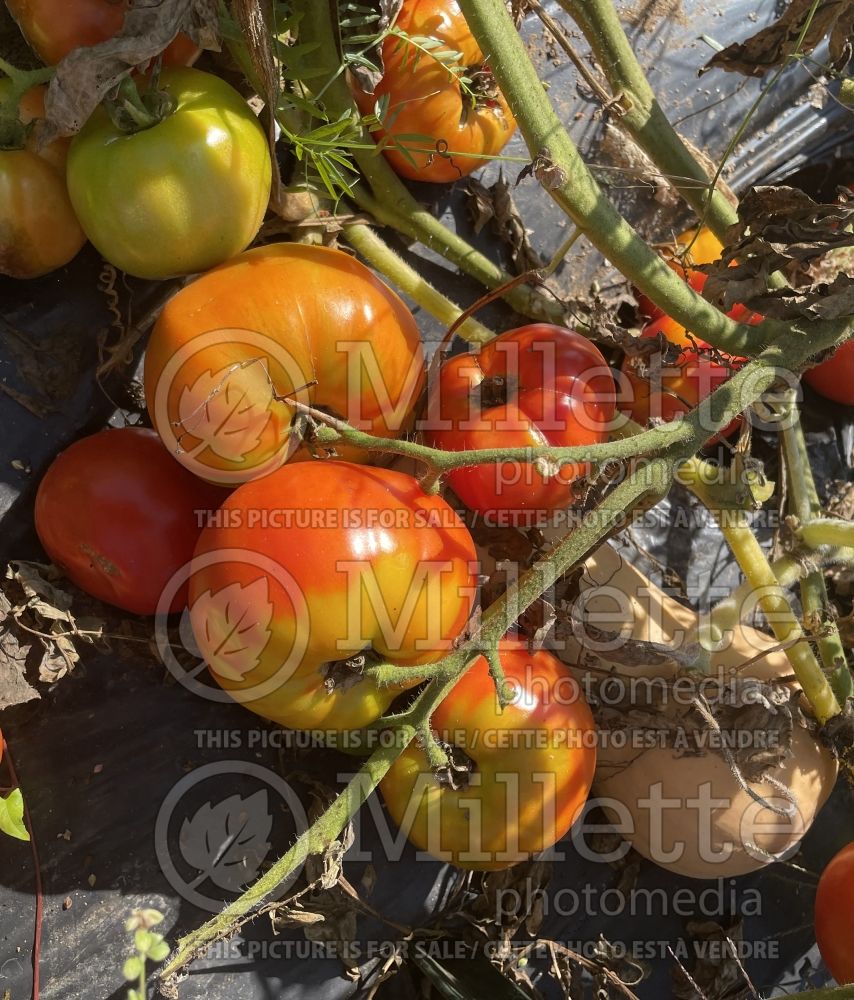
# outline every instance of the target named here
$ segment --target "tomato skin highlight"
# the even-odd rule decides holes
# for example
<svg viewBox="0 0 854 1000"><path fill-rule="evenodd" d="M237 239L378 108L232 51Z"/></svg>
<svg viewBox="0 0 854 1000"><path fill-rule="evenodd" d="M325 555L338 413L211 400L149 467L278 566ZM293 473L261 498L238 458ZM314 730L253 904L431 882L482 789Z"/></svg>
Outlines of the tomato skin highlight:
<svg viewBox="0 0 854 1000"><path fill-rule="evenodd" d="M567 669L546 649L530 654L524 642L507 638L499 644L500 659L512 692L511 703L501 712L487 662L482 656L469 668L434 713L431 726L439 740L459 747L475 763L471 784L456 791L431 772L425 752L412 743L393 764L379 787L391 817L418 848L461 867L482 870L503 869L553 845L567 832L583 810L593 779L596 757L594 720L583 695Z"/></svg>
<svg viewBox="0 0 854 1000"><path fill-rule="evenodd" d="M68 157L67 180L72 204L90 241L111 264L134 276L156 280L208 270L244 250L257 234L268 205L272 172L267 140L254 114L237 91L215 75L192 69L171 69L162 72L159 85L175 99L175 110L156 125L131 134L121 133L100 106L72 141Z"/></svg>
<svg viewBox="0 0 854 1000"><path fill-rule="evenodd" d="M854 984L854 942L852 938L850 917L854 909L854 843L850 843L841 849L830 861L821 873L815 898L815 936L824 962L839 985Z"/></svg>
<svg viewBox="0 0 854 1000"><path fill-rule="evenodd" d="M76 48L92 46L114 37L122 27L131 0L6 0L6 5L28 43L42 61L49 65L54 65ZM186 35L178 35L163 52L163 65L168 66L181 66L191 64L198 55L198 49Z"/></svg>
<svg viewBox="0 0 854 1000"><path fill-rule="evenodd" d="M29 134L22 149L0 149L0 273L19 279L37 278L67 264L80 250L86 239L70 201L65 178L65 170L68 142L64 139L55 140L40 151L36 149L34 138ZM37 86L24 94L19 104L19 118L25 124L44 116L45 86ZM0 80L0 101L11 93L11 80Z"/></svg>
<svg viewBox="0 0 854 1000"><path fill-rule="evenodd" d="M565 446L598 443L606 440L614 409L615 396L611 372L604 357L593 344L572 330L539 322L512 330L495 338L477 352L450 357L441 366L438 378L431 388L424 430L426 439L435 447L456 451L502 447ZM584 466L566 465L555 475L544 475L531 464L505 462L462 468L450 472L446 478L452 489L470 509L486 516L502 511L522 520L536 513L567 507L573 498L572 483L586 471ZM492 385L500 387L498 402L489 398Z"/></svg>
<svg viewBox="0 0 854 1000"><path fill-rule="evenodd" d="M203 482L184 470L165 449L156 434L149 429L130 427L106 430L74 442L53 461L39 485L35 502L35 527L45 552L70 580L91 596L136 614L154 614L169 579L189 563L201 528L196 511L216 510L227 494L221 489ZM186 582L172 600L170 611L185 606Z"/></svg>
<svg viewBox="0 0 854 1000"><path fill-rule="evenodd" d="M409 428L424 378L424 357L419 331L409 309L395 293L355 258L339 250L290 243L254 248L187 285L168 302L157 321L146 352L144 377L146 400L152 420L167 446L181 462L197 474L219 482L242 482L270 472L286 461L298 461L312 457L304 447L289 456L286 452L295 414L285 397L292 394L311 405L326 407L376 436L397 437ZM336 443L336 453L348 462L368 462L371 456L365 450ZM215 417L231 391L244 418ZM221 342L212 343L207 335L215 330L226 330ZM207 433L213 425L225 430L217 436Z"/></svg>
<svg viewBox="0 0 854 1000"><path fill-rule="evenodd" d="M372 649L381 661L413 666L438 660L461 634L472 610L476 587L476 551L470 535L457 514L438 496L427 496L414 478L395 471L332 461L287 466L238 488L221 506L216 522L203 529L195 552L190 587L190 618L198 646L218 683L249 709L284 726L300 729L351 730L378 719L402 688L378 687L373 680L343 668L331 692L328 688L330 666Z"/></svg>
<svg viewBox="0 0 854 1000"><path fill-rule="evenodd" d="M374 133L378 138L397 137L398 146L406 148L408 155L391 143L382 151L397 174L411 180L442 183L455 181L484 165L486 157L497 156L515 132L516 122L498 86L484 103L472 110L468 96L462 93L457 77L439 61L399 37L389 36L382 43L384 75L371 96L354 86L354 96L363 115L373 115L377 101L388 99L385 126ZM461 68L483 69L484 58L455 0L405 0L395 25L411 37L429 37L444 43L444 49L461 53L462 59L452 64Z"/></svg>

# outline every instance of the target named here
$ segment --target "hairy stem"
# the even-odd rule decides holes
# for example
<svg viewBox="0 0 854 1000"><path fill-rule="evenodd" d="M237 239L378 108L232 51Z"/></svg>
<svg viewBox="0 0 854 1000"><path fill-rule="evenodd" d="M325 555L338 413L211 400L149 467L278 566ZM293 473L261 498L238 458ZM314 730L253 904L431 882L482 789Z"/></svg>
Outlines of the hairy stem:
<svg viewBox="0 0 854 1000"><path fill-rule="evenodd" d="M852 678L822 572L817 569L803 579L800 584L801 602L805 621L809 627L818 626L820 633L817 643L819 654L838 701L843 704L852 693ZM821 513L821 506L811 468L805 438L793 392L789 400L788 414L782 433L782 440L792 511L802 524L806 524Z"/></svg>
<svg viewBox="0 0 854 1000"><path fill-rule="evenodd" d="M301 834L291 848L280 858L240 896L214 917L178 941L172 953L157 977L162 981L169 980L194 959L202 956L210 945L229 936L237 922L273 898L276 891L290 875L298 869L310 855L321 853L340 835L345 826L373 791L399 754L400 747L379 747L363 764L358 772L322 815L305 831ZM402 727L403 736L411 739L415 732L415 727Z"/></svg>
<svg viewBox="0 0 854 1000"><path fill-rule="evenodd" d="M614 117L616 124L627 132L663 173L680 195L724 243L727 227L737 222L737 214L732 205L719 189L712 189L708 174L668 120L651 87L621 24L612 0L558 0L559 4L576 22L584 34L615 95L622 98L620 102L621 113Z"/></svg>
<svg viewBox="0 0 854 1000"><path fill-rule="evenodd" d="M415 199L378 150L369 131L362 127L352 148L353 158L371 188L369 193L361 183L354 186L353 195L358 205L381 222L422 243L489 288L495 288L511 280L509 275L442 223ZM305 0L300 25L300 42L306 44L316 43L315 68L321 81L316 86L331 120L336 120L349 115L354 122L360 119L359 112L342 72L335 28L330 5L322 1ZM520 285L508 290L504 298L517 312L534 319L562 324L567 316L562 303L526 285Z"/></svg>
<svg viewBox="0 0 854 1000"><path fill-rule="evenodd" d="M687 329L714 346L737 356L754 356L775 340L793 337L793 324L768 318L754 327L732 321L693 290L645 243L604 194L558 118L526 52L525 47L502 0L459 0L460 6L482 50L491 53L490 64L507 101L517 119L531 155L535 174L546 190L593 245L658 306ZM827 326L841 339L847 335L850 319L809 324L811 334Z"/></svg>
<svg viewBox="0 0 854 1000"><path fill-rule="evenodd" d="M741 570L752 589L752 595L766 616L776 638L782 644L794 672L820 723L824 723L842 710L793 611L770 565L766 555L750 527L748 512L720 499L712 483L714 478L699 459L690 459L680 470L681 478L706 506L715 518Z"/></svg>

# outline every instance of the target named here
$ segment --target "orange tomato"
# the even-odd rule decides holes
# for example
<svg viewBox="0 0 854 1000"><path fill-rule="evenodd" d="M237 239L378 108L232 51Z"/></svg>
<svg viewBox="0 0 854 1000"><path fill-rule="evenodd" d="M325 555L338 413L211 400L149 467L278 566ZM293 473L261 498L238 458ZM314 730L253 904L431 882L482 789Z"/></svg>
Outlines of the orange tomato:
<svg viewBox="0 0 854 1000"><path fill-rule="evenodd" d="M399 436L409 425L425 372L419 331L406 305L364 265L343 251L290 243L251 249L192 282L174 296L157 321L146 354L144 379L147 404L154 425L169 450L198 476L222 483L240 483L266 474L289 460L312 457L293 434L295 413L288 396L337 413L356 426L379 436ZM365 463L370 455L361 449L336 444L338 457Z"/></svg>
<svg viewBox="0 0 854 1000"><path fill-rule="evenodd" d="M373 114L378 103L388 100L383 117L383 128L375 133L378 138L391 140L382 150L396 172L405 178L422 181L449 182L471 173L501 150L515 131L515 120L485 64L485 60L455 0L405 0L395 25L409 37L389 35L382 44L383 78L371 96L354 87L356 101L363 114ZM471 94L462 91L459 74L463 72L477 84L485 82L489 90L473 103ZM427 52L411 39L430 38L444 44ZM459 52L459 58L446 63L436 56Z"/></svg>

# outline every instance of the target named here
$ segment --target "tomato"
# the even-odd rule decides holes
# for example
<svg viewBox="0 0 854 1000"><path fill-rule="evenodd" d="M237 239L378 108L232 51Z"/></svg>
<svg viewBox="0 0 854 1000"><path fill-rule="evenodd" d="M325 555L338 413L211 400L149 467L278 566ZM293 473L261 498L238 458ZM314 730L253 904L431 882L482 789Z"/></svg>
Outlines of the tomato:
<svg viewBox="0 0 854 1000"><path fill-rule="evenodd" d="M405 0L395 25L409 38L391 34L382 43L383 77L372 96L353 88L361 113L372 115L378 102L388 101L382 119L384 127L374 134L389 144L382 148L393 169L403 177L419 181L446 182L457 180L483 165L485 157L497 156L513 134L516 123L455 0ZM444 44L428 52L408 39L434 39ZM473 80L469 87L478 91L475 98L461 90L460 73ZM444 62L436 55L459 53L460 58Z"/></svg>
<svg viewBox="0 0 854 1000"><path fill-rule="evenodd" d="M689 251L678 259L673 258L667 261L668 265L689 282L695 291L701 291L705 280L705 275L695 270L693 266L715 262L720 258L724 247L711 230L704 226L699 229L689 229L678 236L675 241L679 249L690 247ZM652 320L664 315L664 311L642 293L635 289L635 293L640 313Z"/></svg>
<svg viewBox="0 0 854 1000"><path fill-rule="evenodd" d="M53 461L40 483L35 502L35 527L45 552L73 583L94 597L136 614L154 614L162 592L171 579L190 559L201 528L200 513L217 508L226 495L223 490L198 480L173 460L152 430L131 427L100 432L73 443ZM187 586L177 592L170 610L184 606Z"/></svg>
<svg viewBox="0 0 854 1000"><path fill-rule="evenodd" d="M820 876L815 899L815 936L823 959L838 985L854 984L854 948L852 944L851 915L854 911L854 843L849 843L832 858Z"/></svg>
<svg viewBox="0 0 854 1000"><path fill-rule="evenodd" d="M268 204L272 174L267 140L254 114L237 91L216 76L191 69L173 69L162 72L159 83L175 102L175 110L154 126L132 133L122 133L100 106L72 141L68 159L67 179L71 200L88 238L109 262L130 274L144 278L157 279L207 270L243 250L257 234Z"/></svg>
<svg viewBox="0 0 854 1000"><path fill-rule="evenodd" d="M728 379L745 361L741 358L735 358L723 352L718 352L719 361L709 356L710 345L701 339L690 335L687 330L670 317L662 314L644 328L640 338L650 339L662 334L669 342L683 349L673 363L662 363L660 354L643 357L625 358L621 367L626 379L628 399L621 403L621 409L643 426L652 418L669 421L691 410ZM726 314L736 321L756 325L763 318L738 303ZM713 443L732 434L741 426L742 420L740 416L707 442ZM690 280L696 291L702 291L707 276L699 272L691 272ZM648 368L649 376L641 377L638 370L641 364Z"/></svg>
<svg viewBox="0 0 854 1000"><path fill-rule="evenodd" d="M82 247L86 238L72 208L65 181L66 140L59 139L38 152L30 136L22 136L24 147L0 149L0 273L17 278L34 278L48 273L68 263ZM25 125L44 116L44 87L36 87L27 92L19 103L20 122ZM0 103L11 94L11 82L3 79L0 83Z"/></svg>
<svg viewBox="0 0 854 1000"><path fill-rule="evenodd" d="M840 346L829 359L803 373L803 381L821 395L835 402L848 406L854 405L854 341L848 341Z"/></svg>
<svg viewBox="0 0 854 1000"><path fill-rule="evenodd" d="M453 356L444 362L431 389L424 433L433 446L454 451L501 447L567 446L597 443L606 440L615 400L613 381L606 360L594 345L576 332L540 322L506 332L486 344L479 352ZM586 472L586 466L566 465L555 474L540 472L531 463L505 462L456 469L447 475L448 484L471 510L491 516L501 511L517 521L538 511L548 511L566 507L572 500L572 483Z"/></svg>
<svg viewBox="0 0 854 1000"><path fill-rule="evenodd" d="M250 710L290 728L346 730L377 720L400 690L379 686L360 674L361 664L378 660L412 666L438 660L461 634L472 610L476 586L476 554L473 541L459 517L440 497L426 495L416 480L399 472L333 461L321 461L290 466L237 488L202 532L193 559L190 586L190 619L197 644L217 682Z"/></svg>
<svg viewBox="0 0 854 1000"><path fill-rule="evenodd" d="M594 722L585 698L565 667L547 650L529 653L524 643L506 638L499 646L499 656L512 692L511 703L501 711L485 658L481 657L470 667L432 716L432 727L439 741L450 745L451 760L463 770L455 770L453 778L432 772L424 751L412 743L394 763L379 786L391 817L419 849L464 868L487 870L506 868L553 845L569 830L584 806L592 783L596 757Z"/></svg>
<svg viewBox="0 0 854 1000"><path fill-rule="evenodd" d="M94 45L112 38L122 27L125 15L130 5L130 0L6 0L6 5L19 26L26 40L42 61L49 65L57 63L75 48ZM179 35L164 51L164 65L181 65L190 64L199 53L195 45L186 35Z"/></svg>
<svg viewBox="0 0 854 1000"><path fill-rule="evenodd" d="M292 394L309 403L341 414L357 427L382 436L398 436L411 424L411 411L422 387L424 362L419 331L406 305L366 267L343 251L299 244L282 244L253 249L189 284L166 305L153 331L145 359L145 392L151 418L170 451L185 465L203 477L224 482L241 482L267 473L289 459L311 457L305 447L293 454L294 411L284 397ZM350 461L367 462L369 452L336 445L337 455Z"/></svg>

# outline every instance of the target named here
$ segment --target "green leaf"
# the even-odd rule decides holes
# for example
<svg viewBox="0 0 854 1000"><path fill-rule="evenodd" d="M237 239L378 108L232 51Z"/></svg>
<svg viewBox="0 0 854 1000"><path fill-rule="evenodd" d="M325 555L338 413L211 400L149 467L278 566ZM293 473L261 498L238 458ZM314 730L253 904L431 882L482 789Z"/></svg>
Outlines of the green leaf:
<svg viewBox="0 0 854 1000"><path fill-rule="evenodd" d="M138 929L134 935L134 942L136 950L143 955L147 955L152 943L152 939L153 935L146 929Z"/></svg>
<svg viewBox="0 0 854 1000"><path fill-rule="evenodd" d="M129 989L127 996L127 1000L145 1000L138 990L134 989Z"/></svg>
<svg viewBox="0 0 854 1000"><path fill-rule="evenodd" d="M20 789L16 787L5 799L0 796L0 830L10 836L23 841L30 841L30 836L23 821L24 807L23 797Z"/></svg>
<svg viewBox="0 0 854 1000"><path fill-rule="evenodd" d="M481 956L463 959L444 959L440 961L416 947L411 959L445 1000L480 1000L487 995L492 1000L531 1000L531 994L525 991L503 975L489 960Z"/></svg>
<svg viewBox="0 0 854 1000"><path fill-rule="evenodd" d="M126 980L131 981L135 981L139 979L144 967L141 959L137 956L132 956L125 961L123 968L123 974Z"/></svg>
<svg viewBox="0 0 854 1000"><path fill-rule="evenodd" d="M842 81L839 95L839 99L842 104L848 107L854 107L854 78L847 78Z"/></svg>
<svg viewBox="0 0 854 1000"><path fill-rule="evenodd" d="M170 949L168 943L162 938L150 947L148 954L149 958L154 962L162 962L168 956Z"/></svg>

